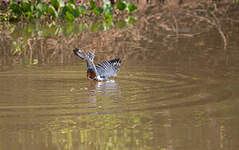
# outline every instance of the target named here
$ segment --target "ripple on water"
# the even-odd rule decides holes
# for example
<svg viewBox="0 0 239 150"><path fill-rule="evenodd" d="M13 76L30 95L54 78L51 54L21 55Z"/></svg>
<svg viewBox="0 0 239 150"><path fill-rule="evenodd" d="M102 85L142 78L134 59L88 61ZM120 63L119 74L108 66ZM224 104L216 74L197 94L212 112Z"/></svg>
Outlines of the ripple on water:
<svg viewBox="0 0 239 150"><path fill-rule="evenodd" d="M1 117L6 116L20 116L25 115L36 116L52 116L89 114L104 113L111 113L144 110L172 108L177 108L198 105L218 101L230 96L230 92L225 91L223 87L213 79L207 78L181 73L164 70L150 72L150 68L146 67L140 71L138 69L122 70L117 79L104 82L91 81L87 80L83 71L72 71L77 69L73 67L72 70L66 71L59 70L43 73L43 70L34 71L8 74L8 73L1 74L0 81L4 85L0 87L1 95L0 97L1 101L0 107Z"/></svg>
<svg viewBox="0 0 239 150"><path fill-rule="evenodd" d="M122 104L127 104L127 110L147 110L156 109L175 108L206 104L207 103L223 100L231 95L231 92L225 91L223 86L218 82L208 77L197 77L193 75L175 72L165 71L161 71L157 73L152 73L145 71L148 69L145 69L144 72L131 72L130 75L126 73L121 76L120 82L121 88L121 93L126 98L122 99Z"/></svg>

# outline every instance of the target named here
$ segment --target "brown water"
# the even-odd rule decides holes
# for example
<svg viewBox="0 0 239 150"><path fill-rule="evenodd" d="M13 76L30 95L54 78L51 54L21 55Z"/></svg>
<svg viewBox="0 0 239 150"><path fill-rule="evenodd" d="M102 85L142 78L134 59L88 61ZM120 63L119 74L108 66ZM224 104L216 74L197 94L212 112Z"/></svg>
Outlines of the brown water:
<svg viewBox="0 0 239 150"><path fill-rule="evenodd" d="M37 35L27 41L17 53L13 55L14 40L19 44L19 39L2 31L0 45L1 56L0 61L0 149L6 150L54 150L103 149L144 150L148 149L171 150L237 150L239 137L239 120L238 115L239 100L238 55L238 28L227 26L229 42L225 50L220 34L213 28L206 32L194 37L177 37L165 39L167 32L163 32L159 29L155 20L142 24L139 16L138 24L121 29L93 32L87 31L67 36L42 37ZM118 77L107 82L94 82L86 79L86 64L71 53L74 47L95 51L97 62L116 57L120 57L123 62ZM192 28L183 28L188 30Z"/></svg>

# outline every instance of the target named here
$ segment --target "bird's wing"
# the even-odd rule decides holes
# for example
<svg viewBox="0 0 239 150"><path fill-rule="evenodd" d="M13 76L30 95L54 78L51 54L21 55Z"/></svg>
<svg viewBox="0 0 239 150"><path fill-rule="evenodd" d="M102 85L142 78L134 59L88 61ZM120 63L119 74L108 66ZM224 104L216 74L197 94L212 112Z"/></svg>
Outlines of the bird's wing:
<svg viewBox="0 0 239 150"><path fill-rule="evenodd" d="M96 66L97 71L100 76L107 78L116 76L120 68L121 60L119 59L113 59L109 61L104 61L100 63Z"/></svg>

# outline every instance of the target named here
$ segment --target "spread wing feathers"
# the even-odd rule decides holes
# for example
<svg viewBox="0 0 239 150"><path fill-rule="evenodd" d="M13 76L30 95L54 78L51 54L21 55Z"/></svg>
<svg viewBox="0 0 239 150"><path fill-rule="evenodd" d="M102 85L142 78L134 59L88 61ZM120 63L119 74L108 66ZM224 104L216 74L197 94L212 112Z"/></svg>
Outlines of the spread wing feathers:
<svg viewBox="0 0 239 150"><path fill-rule="evenodd" d="M117 71L118 72L120 68L121 60L119 59L113 59L109 61L104 61L100 63L96 66L96 69L99 75L105 78L113 77L117 75Z"/></svg>

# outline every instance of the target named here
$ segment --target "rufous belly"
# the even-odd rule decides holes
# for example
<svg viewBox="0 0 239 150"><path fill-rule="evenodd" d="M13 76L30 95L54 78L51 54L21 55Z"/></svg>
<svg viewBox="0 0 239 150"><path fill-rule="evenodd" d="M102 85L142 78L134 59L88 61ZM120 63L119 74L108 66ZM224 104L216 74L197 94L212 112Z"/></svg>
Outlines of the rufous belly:
<svg viewBox="0 0 239 150"><path fill-rule="evenodd" d="M92 79L96 80L96 76L95 72L91 70L87 70L87 77L88 79Z"/></svg>

